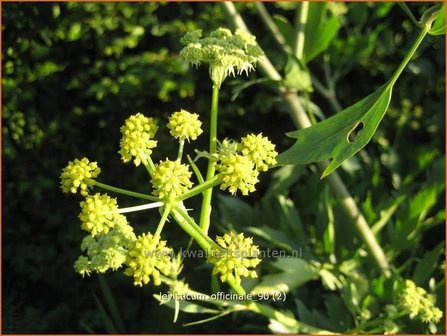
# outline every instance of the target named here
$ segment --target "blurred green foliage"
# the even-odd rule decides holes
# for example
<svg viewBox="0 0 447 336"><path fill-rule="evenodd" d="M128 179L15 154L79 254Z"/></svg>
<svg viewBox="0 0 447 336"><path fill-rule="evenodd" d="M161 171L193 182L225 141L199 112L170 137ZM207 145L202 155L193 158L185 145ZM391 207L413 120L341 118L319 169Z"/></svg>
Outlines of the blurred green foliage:
<svg viewBox="0 0 447 336"><path fill-rule="evenodd" d="M228 24L219 4L214 3L2 3L2 74L3 302L3 333L98 333L115 331L108 321L114 314L107 287L95 277L83 279L72 271L82 236L76 215L79 209L72 197L66 197L59 191L59 173L69 160L86 156L100 164L104 181L144 193L149 186L144 170L122 165L118 156L119 127L130 114L141 112L159 119L162 151L155 153L155 161L175 150L163 125L171 112L184 108L199 113L206 128L211 88L206 68L190 69L178 56L180 49L179 39L187 30L199 28L208 31ZM261 281L274 281L281 272L289 277L291 286L286 303L276 303L275 307L292 312L303 322L341 332L362 332L371 316L380 316L384 306L394 300L393 287L399 276L411 278L420 286L433 288L440 308L444 310L444 222L445 54L443 38L428 37L396 85L390 109L370 144L359 154L342 165L340 172L395 267L393 280L386 280L375 270L362 245L314 166L280 168L262 183L254 197L242 200L220 195L215 208L216 233L229 227L251 232L261 246L286 250L303 249L304 255L296 269L309 271L303 279L296 279L280 261L262 264ZM308 72L321 79L328 75L334 82L339 103L348 106L370 93L387 80L411 44L416 29L401 10L393 3L332 3L327 14L337 18L339 30L327 49L308 63ZM119 308L125 331L133 333L283 332L260 316L236 314L202 325L182 327L182 323L197 320L196 316L182 315L176 324L172 324L172 311L152 298L159 288L135 288L128 279L119 274L110 274L106 280ZM230 99L241 83L240 79L222 85L219 138L236 138L249 132L265 132L283 152L292 142L283 133L293 130L287 107L269 84L252 86L241 92L235 103ZM279 69L286 71L288 61L258 17L254 4L237 4L263 49ZM336 112L330 102L317 92L312 92L310 102L317 119ZM194 287L208 289L207 275L198 279L197 274L208 274L208 269L191 261L185 268L185 278L195 280ZM293 23L294 3L268 3L266 9ZM137 231L157 220L145 214L129 216ZM180 246L187 241L186 236L173 227L170 239ZM405 332L426 332L419 322L408 320ZM411 4L410 8L420 15L427 4ZM206 137L202 137L196 148L207 148ZM318 265L317 276L308 270L308 264ZM132 200L119 198L119 205L131 205ZM250 79L262 77L259 73L250 75Z"/></svg>

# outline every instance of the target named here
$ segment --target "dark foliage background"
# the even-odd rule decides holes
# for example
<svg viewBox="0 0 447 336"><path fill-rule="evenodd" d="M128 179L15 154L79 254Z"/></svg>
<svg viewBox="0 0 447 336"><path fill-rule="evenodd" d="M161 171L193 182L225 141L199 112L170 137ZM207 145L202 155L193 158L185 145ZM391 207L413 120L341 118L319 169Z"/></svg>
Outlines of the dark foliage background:
<svg viewBox="0 0 447 336"><path fill-rule="evenodd" d="M178 39L188 30L198 28L208 31L228 24L218 3L2 3L2 301L3 333L101 333L107 331L95 300L104 301L97 276L83 279L73 271L73 264L80 252L79 245L83 236L77 220L79 198L63 195L59 188L60 170L73 158L87 157L98 162L102 170L101 181L147 193L149 185L144 169L122 164L118 155L119 127L129 115L139 112L155 117L163 126L169 114L181 108L200 113L206 131L211 88L206 68L190 69L178 56L181 46ZM396 86L391 107L367 151L367 158L360 156L339 171L371 222L375 221L383 204L404 193L412 198L433 180L444 182L444 40L429 37ZM346 107L371 92L387 79L410 45L415 31L403 12L391 4L369 5L350 3L340 31L328 51L333 69L343 69L337 88L340 104ZM202 325L187 327L181 325L196 319L184 314L176 324L171 323L172 311L154 300L151 294L160 292L151 286L135 289L129 278L117 273L104 277L118 304L128 333L203 333L268 332L266 320L258 316L236 314ZM222 89L219 138L237 138L249 132L263 132L276 143L280 152L293 143L283 133L293 130L286 105L270 87L253 86L243 92L235 102L231 100L233 90L243 78L227 80ZM444 241L443 217L444 197L441 185L429 210L438 220L434 225L419 232L416 240L398 245L387 235L382 240L396 263L405 267L402 275L411 276L416 264L414 260ZM285 192L296 203L304 223L315 223L323 190L317 174L311 166ZM251 4L246 4L244 13L260 44L277 65L284 66L285 60L259 20ZM192 264L185 267L185 277L197 281L194 288L208 290L207 270ZM159 134L160 151L155 152L153 160L164 159L176 150L165 127L161 127ZM297 294L310 308L323 309L317 302L321 292L313 281L306 290ZM343 231L339 255L346 256L360 246L354 233ZM144 213L128 216L138 233L159 220ZM257 204L270 188L273 179L266 175L259 188L260 192L245 200L252 205ZM176 228L169 228L170 241L178 247L187 242L185 235ZM331 114L329 104L315 92L311 99L327 115ZM323 78L322 55L309 68L318 77ZM279 11L286 17L294 17L283 5L265 4L271 11ZM444 269L440 266L432 270L435 278L443 279ZM320 227L309 225L309 234L318 237ZM443 287L438 287L438 303L443 308ZM120 206L131 205L134 200L119 197ZM195 145L199 149L206 149L206 136ZM216 211L215 220L224 223L225 215ZM322 259L326 258L316 243L315 252ZM421 11L421 6L413 5L414 12Z"/></svg>

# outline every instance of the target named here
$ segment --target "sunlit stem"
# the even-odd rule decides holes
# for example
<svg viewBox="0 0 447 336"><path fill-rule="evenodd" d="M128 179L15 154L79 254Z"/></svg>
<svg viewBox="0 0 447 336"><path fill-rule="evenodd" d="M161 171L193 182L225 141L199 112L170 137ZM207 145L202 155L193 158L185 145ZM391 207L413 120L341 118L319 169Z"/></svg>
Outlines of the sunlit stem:
<svg viewBox="0 0 447 336"><path fill-rule="evenodd" d="M209 154L212 155L216 153L217 145L217 127L218 105L219 89L218 85L214 84L213 86L212 99L211 109L210 128L210 139ZM207 233L210 225L211 206L212 192L212 187L203 193L203 197L201 213L200 218L200 226L205 233ZM215 162L209 159L207 169L206 180L209 180L213 178L215 174Z"/></svg>
<svg viewBox="0 0 447 336"><path fill-rule="evenodd" d="M154 203L150 203L137 206L128 207L124 208L120 208L117 212L118 213L125 213L134 212L151 209L160 207L164 205L164 203L162 202L152 202Z"/></svg>
<svg viewBox="0 0 447 336"><path fill-rule="evenodd" d="M148 200L153 201L160 201L160 199L159 198L154 196L141 193L135 192L120 188L112 186L96 181L95 182L94 186L102 189L121 194L126 195L132 197Z"/></svg>
<svg viewBox="0 0 447 336"><path fill-rule="evenodd" d="M142 156L143 156L144 160L142 160L143 163L150 176L152 176L152 174L155 168L155 166L150 156L147 156L144 152Z"/></svg>
<svg viewBox="0 0 447 336"><path fill-rule="evenodd" d="M181 139L179 142L179 147L177 159L179 161L183 160L182 159L184 148L185 139Z"/></svg>
<svg viewBox="0 0 447 336"><path fill-rule="evenodd" d="M170 204L166 204L166 206L163 213L162 218L161 218L155 233L154 236L154 238L158 238L160 235L166 221L170 212L171 212L172 207Z"/></svg>
<svg viewBox="0 0 447 336"><path fill-rule="evenodd" d="M198 185L190 190L189 191L178 198L177 201L182 201L201 193L205 192L211 188L220 184L222 181L218 176L214 176L214 177L209 180L208 180L203 183Z"/></svg>
<svg viewBox="0 0 447 336"><path fill-rule="evenodd" d="M182 229L195 240L202 249L207 253L210 251L211 247L210 243L207 240L204 235L200 234L191 224L179 210L179 206L178 208L177 206L172 209L172 214L174 218Z"/></svg>
<svg viewBox="0 0 447 336"><path fill-rule="evenodd" d="M182 227L191 237L195 239L198 244L208 253L212 245L219 247L196 223L194 219L189 215L182 205L177 204L174 209L178 214L177 219L182 219L182 223L178 222ZM195 234L191 234L190 231L186 231L185 226L186 225L188 226L188 230L190 229L194 230ZM202 240L206 242L206 248L199 243L199 239L201 242Z"/></svg>
<svg viewBox="0 0 447 336"><path fill-rule="evenodd" d="M295 55L299 60L303 60L305 40L305 32L307 21L309 6L309 2L307 1L299 3L297 8L296 23L296 30L295 51Z"/></svg>

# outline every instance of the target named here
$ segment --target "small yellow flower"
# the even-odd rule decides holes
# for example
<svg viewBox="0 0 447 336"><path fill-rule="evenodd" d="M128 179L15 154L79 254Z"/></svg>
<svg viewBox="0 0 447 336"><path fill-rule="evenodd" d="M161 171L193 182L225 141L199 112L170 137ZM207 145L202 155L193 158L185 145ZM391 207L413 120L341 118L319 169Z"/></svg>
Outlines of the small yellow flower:
<svg viewBox="0 0 447 336"><path fill-rule="evenodd" d="M126 275L134 277L134 285L141 286L150 282L150 278L151 276L155 285L160 285L161 281L160 274L169 275L172 269L171 260L172 249L167 247L166 246L166 241L162 241L159 237L154 237L149 233L140 235L131 245L127 256L126 264L128 267L125 271Z"/></svg>
<svg viewBox="0 0 447 336"><path fill-rule="evenodd" d="M88 187L93 186L95 182L94 179L99 175L101 171L96 162L90 162L86 157L80 160L76 159L74 161L70 161L66 167L63 170L61 174L61 188L64 193L69 193L67 192L76 193L79 188L80 190L80 194L84 196L88 195Z"/></svg>
<svg viewBox="0 0 447 336"><path fill-rule="evenodd" d="M213 274L220 274L220 278L222 282L226 282L228 280L233 280L239 285L241 281L241 277L250 277L254 278L258 276L254 268L260 263L258 246L253 245L252 238L245 238L243 233L238 234L232 231L231 233L216 237L216 242L221 248L214 247L208 256L208 261L214 265L213 270Z"/></svg>
<svg viewBox="0 0 447 336"><path fill-rule="evenodd" d="M438 323L441 318L442 318L443 314L441 310L435 306L435 299L433 295L427 293L423 288L419 287L412 281L407 279L405 282L405 287L403 291L400 295L400 305L404 308L409 312L409 317L412 319L417 316L425 323Z"/></svg>
<svg viewBox="0 0 447 336"><path fill-rule="evenodd" d="M252 134L248 135L241 140L240 148L242 155L247 156L254 162L258 171L267 171L269 167L274 165L277 163L276 158L278 154L275 150L275 145L271 143L267 137L262 136L262 133L256 135Z"/></svg>
<svg viewBox="0 0 447 336"><path fill-rule="evenodd" d="M198 114L189 112L185 110L181 109L181 111L175 112L169 117L169 121L167 126L170 130L171 135L176 138L180 140L196 140L199 135L203 132L201 128L202 123L198 118Z"/></svg>
<svg viewBox="0 0 447 336"><path fill-rule="evenodd" d="M87 196L85 200L80 203L81 211L79 218L82 223L81 228L89 232L93 236L99 233L107 233L112 228L122 215L116 213L118 207L116 199L112 198L107 195L96 194L92 196Z"/></svg>
<svg viewBox="0 0 447 336"><path fill-rule="evenodd" d="M172 202L177 197L183 194L191 188L193 184L190 180L192 174L189 170L188 166L179 162L181 161L171 161L167 159L156 164L152 176L153 194L158 197L164 199L168 202Z"/></svg>
<svg viewBox="0 0 447 336"><path fill-rule="evenodd" d="M235 194L239 189L243 195L248 195L248 193L255 191L255 185L258 181L259 172L255 169L254 164L249 157L238 154L235 155L230 155L221 157L219 162L217 163L216 168L219 172L218 176L224 182L220 185L222 190L228 189L230 193Z"/></svg>
<svg viewBox="0 0 447 336"><path fill-rule="evenodd" d="M156 147L158 141L152 140L154 137L158 129L154 119L146 117L140 113L129 117L120 129L122 136L120 143L120 152L123 162L129 162L134 158L133 162L137 166L139 166L141 162L146 162L148 156L150 156L152 152L152 148Z"/></svg>

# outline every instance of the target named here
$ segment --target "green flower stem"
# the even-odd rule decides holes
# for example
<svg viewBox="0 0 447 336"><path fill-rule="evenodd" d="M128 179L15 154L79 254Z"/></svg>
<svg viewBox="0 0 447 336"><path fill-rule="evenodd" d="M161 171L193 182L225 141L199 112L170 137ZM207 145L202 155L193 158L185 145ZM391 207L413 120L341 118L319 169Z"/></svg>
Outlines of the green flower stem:
<svg viewBox="0 0 447 336"><path fill-rule="evenodd" d="M179 161L181 161L183 155L184 147L185 140L183 139L182 138L179 142L179 147L177 159Z"/></svg>
<svg viewBox="0 0 447 336"><path fill-rule="evenodd" d="M161 201L158 197L150 195L140 193L131 191L124 189L115 187L96 181L95 182L94 186L110 191L128 196L147 200L154 201Z"/></svg>
<svg viewBox="0 0 447 336"><path fill-rule="evenodd" d="M217 124L218 108L219 86L214 83L213 88L211 109L210 128L210 139L209 154L212 155L216 153L217 145ZM203 193L203 198L201 211L200 218L200 226L205 233L207 233L210 225L211 206L212 192L212 187ZM209 159L207 169L206 180L209 180L213 178L215 174L215 162Z"/></svg>
<svg viewBox="0 0 447 336"><path fill-rule="evenodd" d="M154 171L155 167L155 166L150 156L146 156L146 159L143 163L150 176L152 176L152 172Z"/></svg>
<svg viewBox="0 0 447 336"><path fill-rule="evenodd" d="M379 245L366 220L352 197L337 172L334 172L327 177L327 181L335 194L338 201L340 201L342 207L351 221L352 225L356 227L359 232L361 237L383 274L387 277L391 277L390 267L381 246ZM291 93L285 88L279 88L279 92L282 94L284 99L290 107L291 117L297 127L302 128L310 127L311 123L301 103L297 94ZM222 3L224 9L228 14L229 18L235 26L242 30L250 32L243 19L238 12L233 3L229 2ZM266 76L270 79L276 81L282 81L282 77L267 57L265 55L259 64ZM323 172L328 163L321 163L318 166Z"/></svg>
<svg viewBox="0 0 447 336"><path fill-rule="evenodd" d="M209 253L211 247L208 241L197 231L190 224L179 212L177 208L172 209L172 214L174 218L183 230L193 238L206 253Z"/></svg>
<svg viewBox="0 0 447 336"><path fill-rule="evenodd" d="M227 279L227 282L236 294L241 295L246 295L246 291L245 290L241 285L236 283L232 280L231 279Z"/></svg>
<svg viewBox="0 0 447 336"><path fill-rule="evenodd" d="M185 225L189 225L201 238L207 242L207 248L203 248L207 253L210 247L214 245L215 246L220 247L205 233L204 233L202 229L198 226L194 220L187 212L183 207L177 204L174 208L177 212L179 216L177 216L176 220L181 217L183 224ZM198 242L195 235L189 235L196 240ZM203 247L203 246L199 244L199 245ZM189 231L186 232L189 233Z"/></svg>
<svg viewBox="0 0 447 336"><path fill-rule="evenodd" d="M164 204L164 202L154 202L150 203L141 205L123 208L121 208L116 212L119 213L126 213L139 211L151 209L163 206Z"/></svg>
<svg viewBox="0 0 447 336"><path fill-rule="evenodd" d="M154 235L154 239L156 237L159 237L170 212L171 212L172 207L170 204L166 204L166 206L163 212L163 214L157 227L156 231Z"/></svg>
<svg viewBox="0 0 447 336"><path fill-rule="evenodd" d="M295 51L295 55L299 60L303 59L304 52L305 36L305 30L307 21L309 6L309 1L304 1L299 4L297 8L296 19L296 28Z"/></svg>
<svg viewBox="0 0 447 336"><path fill-rule="evenodd" d="M190 190L186 193L180 196L177 200L178 201L182 201L192 197L198 194L206 192L209 189L222 183L222 180L217 176L215 176L201 184L198 185Z"/></svg>
<svg viewBox="0 0 447 336"><path fill-rule="evenodd" d="M199 183L200 184L204 183L204 179L200 171L197 166L188 154L187 157L187 158L190 165L193 170L194 174L195 174L197 179L198 179Z"/></svg>

